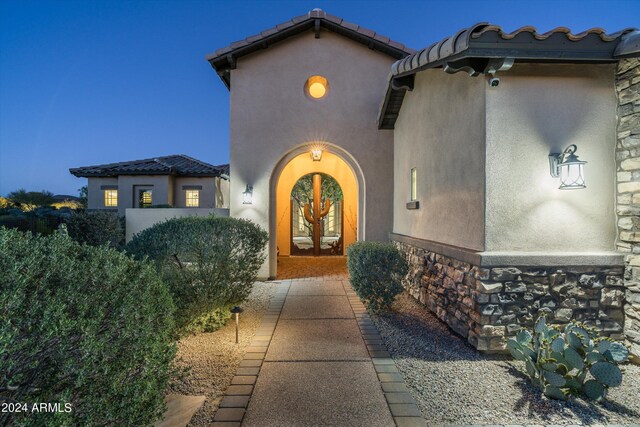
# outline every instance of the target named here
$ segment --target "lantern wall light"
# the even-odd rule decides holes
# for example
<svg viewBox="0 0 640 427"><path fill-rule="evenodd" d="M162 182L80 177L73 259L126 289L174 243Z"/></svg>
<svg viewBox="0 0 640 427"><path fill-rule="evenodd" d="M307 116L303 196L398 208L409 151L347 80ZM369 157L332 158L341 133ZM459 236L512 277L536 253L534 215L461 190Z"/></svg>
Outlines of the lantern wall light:
<svg viewBox="0 0 640 427"><path fill-rule="evenodd" d="M549 155L550 170L551 176L555 178L559 177L561 181L559 189L563 190L576 189L582 189L586 188L584 176L584 165L588 162L579 160L575 153L577 149L576 145L572 144L567 147L562 153L553 153Z"/></svg>
<svg viewBox="0 0 640 427"><path fill-rule="evenodd" d="M246 190L242 193L243 197L243 204L252 204L252 202L253 186L252 186L248 184L246 186Z"/></svg>

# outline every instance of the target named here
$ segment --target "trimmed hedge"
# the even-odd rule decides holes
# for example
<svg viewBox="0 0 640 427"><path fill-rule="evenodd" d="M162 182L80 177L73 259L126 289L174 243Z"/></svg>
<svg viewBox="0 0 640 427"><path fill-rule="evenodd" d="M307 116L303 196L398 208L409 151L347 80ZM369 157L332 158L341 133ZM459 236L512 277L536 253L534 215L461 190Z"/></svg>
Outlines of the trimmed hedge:
<svg viewBox="0 0 640 427"><path fill-rule="evenodd" d="M70 237L80 243L96 246L107 244L115 248L123 248L125 236L121 218L115 212L103 211L89 211L85 212L74 212L67 221L67 230Z"/></svg>
<svg viewBox="0 0 640 427"><path fill-rule="evenodd" d="M170 219L144 230L133 238L126 247L126 251L138 259L148 258L155 262L158 270L169 287L177 307L176 324L180 335L190 332L213 329L215 324L221 324L225 318L213 311L244 301L250 293L258 272L265 259L265 247L268 241L268 235L262 228L247 220L233 218L209 216L211 217L190 217ZM209 315L209 320L204 319Z"/></svg>
<svg viewBox="0 0 640 427"><path fill-rule="evenodd" d="M71 412L14 414L0 413L0 425L9 424L29 426L92 425L151 425L164 411L164 392L174 371L173 315L174 309L170 294L149 262L137 262L112 248L80 245L61 232L48 236L37 236L0 227L0 363L0 398L10 401L32 404L38 402L71 404Z"/></svg>
<svg viewBox="0 0 640 427"><path fill-rule="evenodd" d="M408 263L399 250L390 243L372 242L357 242L348 248L347 253L348 258L347 263L351 283L355 291L366 303L372 311L388 310L396 297L403 289L401 283L403 278L408 272Z"/></svg>

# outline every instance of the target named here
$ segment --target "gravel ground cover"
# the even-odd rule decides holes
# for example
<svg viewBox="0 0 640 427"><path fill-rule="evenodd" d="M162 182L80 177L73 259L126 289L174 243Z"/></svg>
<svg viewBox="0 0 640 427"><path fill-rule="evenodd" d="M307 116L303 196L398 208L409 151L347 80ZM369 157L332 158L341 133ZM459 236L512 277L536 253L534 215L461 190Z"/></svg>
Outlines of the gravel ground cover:
<svg viewBox="0 0 640 427"><path fill-rule="evenodd" d="M640 424L640 366L628 364L623 366L624 374L622 387L610 389L607 403L599 404L579 399L569 402L564 402L548 399L529 383L528 378L524 373L524 364L513 360L508 356L490 356L480 354L405 292L395 302L393 312L372 317L425 418L430 423L481 424L584 424Z"/></svg>
<svg viewBox="0 0 640 427"><path fill-rule="evenodd" d="M247 300L241 307L245 310L240 316L240 343L235 345L235 322L230 322L222 328L212 333L202 333L186 337L178 342L178 351L177 355L179 366L190 368L188 374L171 386L170 392L192 395L205 395L206 399L204 404L191 420L189 426L202 426L211 424L221 399L244 355L245 351L262 319L270 300L278 288L278 282L257 282Z"/></svg>

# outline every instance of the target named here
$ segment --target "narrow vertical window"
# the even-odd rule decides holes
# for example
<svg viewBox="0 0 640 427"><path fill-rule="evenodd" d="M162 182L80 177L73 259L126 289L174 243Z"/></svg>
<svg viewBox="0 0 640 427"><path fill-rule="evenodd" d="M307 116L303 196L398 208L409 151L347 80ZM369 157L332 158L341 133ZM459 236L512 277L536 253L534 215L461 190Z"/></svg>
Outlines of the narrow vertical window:
<svg viewBox="0 0 640 427"><path fill-rule="evenodd" d="M118 191L116 190L104 190L104 203L105 207L117 207Z"/></svg>
<svg viewBox="0 0 640 427"><path fill-rule="evenodd" d="M411 169L411 189L410 200L412 201L416 201L417 199L417 174L416 169L415 167Z"/></svg>
<svg viewBox="0 0 640 427"><path fill-rule="evenodd" d="M186 206L189 207L199 207L199 190L186 190Z"/></svg>

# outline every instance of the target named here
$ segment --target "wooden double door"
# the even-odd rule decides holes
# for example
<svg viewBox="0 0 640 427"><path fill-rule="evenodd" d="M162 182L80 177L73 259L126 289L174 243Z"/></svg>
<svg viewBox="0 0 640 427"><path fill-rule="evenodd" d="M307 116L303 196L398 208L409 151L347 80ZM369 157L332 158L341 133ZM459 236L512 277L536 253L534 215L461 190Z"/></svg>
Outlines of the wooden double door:
<svg viewBox="0 0 640 427"><path fill-rule="evenodd" d="M336 180L329 175L320 173L312 173L304 176L297 181L291 193L291 244L290 251L291 255L344 255L344 219L342 190Z"/></svg>

